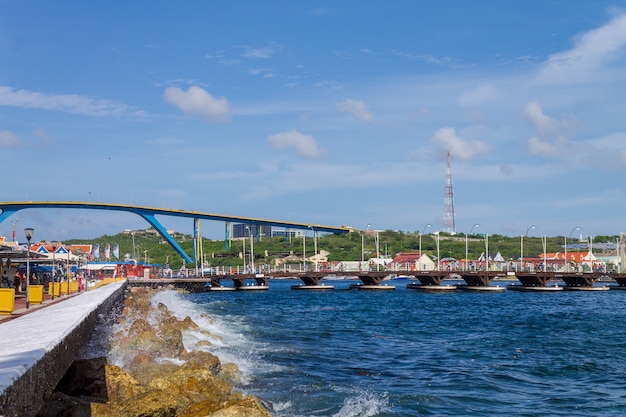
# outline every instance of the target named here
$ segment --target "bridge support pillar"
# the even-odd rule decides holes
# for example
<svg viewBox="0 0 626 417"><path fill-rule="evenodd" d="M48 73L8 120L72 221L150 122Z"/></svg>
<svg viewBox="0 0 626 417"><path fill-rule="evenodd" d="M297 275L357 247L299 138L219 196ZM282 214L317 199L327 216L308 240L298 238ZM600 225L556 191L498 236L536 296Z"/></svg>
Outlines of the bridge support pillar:
<svg viewBox="0 0 626 417"><path fill-rule="evenodd" d="M490 286L491 281L496 277L502 275L502 272L484 271L473 271L467 272L468 271L460 273L462 278L466 283L467 285L458 287L459 289L473 291L505 291L505 286Z"/></svg>

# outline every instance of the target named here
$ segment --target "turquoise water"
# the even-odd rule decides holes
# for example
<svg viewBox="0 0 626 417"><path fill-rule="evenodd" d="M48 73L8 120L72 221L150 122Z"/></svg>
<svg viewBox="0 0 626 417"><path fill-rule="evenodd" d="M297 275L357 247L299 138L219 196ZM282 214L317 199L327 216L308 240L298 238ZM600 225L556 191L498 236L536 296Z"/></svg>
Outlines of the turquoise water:
<svg viewBox="0 0 626 417"><path fill-rule="evenodd" d="M347 289L351 281L334 281L335 290L317 291L292 291L295 280L271 280L267 292L214 292L181 296L186 302L177 308L209 313L214 319L207 329L225 338L210 348L224 361L237 363L245 376L241 389L271 401L276 416L595 416L626 416L626 310L626 291L535 293L506 292L502 293L427 293L405 289L405 283L395 282L396 291L360 291Z"/></svg>

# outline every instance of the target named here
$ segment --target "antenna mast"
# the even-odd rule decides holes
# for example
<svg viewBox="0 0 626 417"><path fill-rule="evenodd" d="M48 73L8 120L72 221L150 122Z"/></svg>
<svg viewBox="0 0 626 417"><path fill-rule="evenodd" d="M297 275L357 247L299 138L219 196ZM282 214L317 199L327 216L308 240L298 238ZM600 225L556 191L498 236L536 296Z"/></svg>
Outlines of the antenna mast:
<svg viewBox="0 0 626 417"><path fill-rule="evenodd" d="M445 190L444 199L444 210L443 227L444 231L452 234L456 233L453 189L451 168L450 161L450 153L451 152L447 151L447 170Z"/></svg>

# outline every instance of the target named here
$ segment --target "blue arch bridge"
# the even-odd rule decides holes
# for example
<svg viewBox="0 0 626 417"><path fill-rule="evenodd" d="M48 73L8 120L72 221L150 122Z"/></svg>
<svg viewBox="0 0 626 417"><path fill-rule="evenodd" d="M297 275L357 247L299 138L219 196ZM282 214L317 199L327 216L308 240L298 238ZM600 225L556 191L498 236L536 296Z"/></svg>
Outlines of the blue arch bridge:
<svg viewBox="0 0 626 417"><path fill-rule="evenodd" d="M307 223L303 223L219 214L174 209L154 208L142 206L107 203L85 202L31 202L0 202L0 223L20 210L29 209L57 208L66 209L81 209L104 210L123 211L136 214L148 222L176 251L188 263L197 262L200 220L208 220L225 222L225 245L228 250L230 228L229 224L235 222L250 225L250 230L259 234L263 226L281 227L290 230L306 230L311 229L315 232L334 233L346 233L351 230L344 226L338 227ZM156 216L164 216L185 217L193 220L193 227L194 251L193 258L186 253L158 220Z"/></svg>

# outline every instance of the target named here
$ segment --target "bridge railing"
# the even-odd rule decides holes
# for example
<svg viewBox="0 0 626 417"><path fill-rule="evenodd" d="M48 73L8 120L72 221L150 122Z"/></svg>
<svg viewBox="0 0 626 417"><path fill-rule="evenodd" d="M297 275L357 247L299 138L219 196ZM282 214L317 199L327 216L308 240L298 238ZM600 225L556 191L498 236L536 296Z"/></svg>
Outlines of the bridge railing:
<svg viewBox="0 0 626 417"><path fill-rule="evenodd" d="M413 263L393 263L385 265L373 265L367 262L354 261L345 263L316 265L311 263L285 264L278 266L267 264L249 265L245 267L241 265L229 266L219 266L200 268L182 268L177 271L160 271L159 276L166 278L189 278L193 277L262 274L300 274L308 272L320 272L342 276L356 275L361 272L384 271L390 274L399 273L409 273L418 270ZM544 272L543 263L526 263L522 265L518 262L491 262L487 265L483 261L459 266L451 263L439 265L430 265L422 271L449 271L453 273L468 271L486 271L514 273L519 271L528 272ZM565 272L564 268L546 263L546 272ZM580 271L573 269L569 272L584 272L581 267Z"/></svg>

